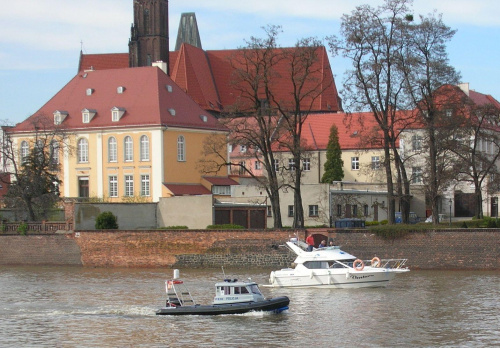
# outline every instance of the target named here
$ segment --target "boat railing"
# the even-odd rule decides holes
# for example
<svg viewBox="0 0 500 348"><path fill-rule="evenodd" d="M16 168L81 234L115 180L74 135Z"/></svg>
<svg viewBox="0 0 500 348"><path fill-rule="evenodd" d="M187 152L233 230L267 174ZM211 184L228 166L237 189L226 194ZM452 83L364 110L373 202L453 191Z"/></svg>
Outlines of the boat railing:
<svg viewBox="0 0 500 348"><path fill-rule="evenodd" d="M167 280L165 283L166 287L167 297L167 301L166 303L167 307L172 307L188 305L196 305L195 301L190 292L181 280Z"/></svg>
<svg viewBox="0 0 500 348"><path fill-rule="evenodd" d="M408 259L386 259L376 260L375 262L375 258L371 260L366 260L364 261L365 265L368 265L379 268L380 268L403 269L408 267L405 266Z"/></svg>

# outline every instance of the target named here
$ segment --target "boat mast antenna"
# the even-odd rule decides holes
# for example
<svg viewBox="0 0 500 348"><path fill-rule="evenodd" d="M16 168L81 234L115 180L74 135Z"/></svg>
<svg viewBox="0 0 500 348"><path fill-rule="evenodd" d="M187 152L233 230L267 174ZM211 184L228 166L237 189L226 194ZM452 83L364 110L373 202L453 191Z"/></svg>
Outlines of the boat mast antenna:
<svg viewBox="0 0 500 348"><path fill-rule="evenodd" d="M226 277L223 266L221 266L223 275L224 280Z"/></svg>

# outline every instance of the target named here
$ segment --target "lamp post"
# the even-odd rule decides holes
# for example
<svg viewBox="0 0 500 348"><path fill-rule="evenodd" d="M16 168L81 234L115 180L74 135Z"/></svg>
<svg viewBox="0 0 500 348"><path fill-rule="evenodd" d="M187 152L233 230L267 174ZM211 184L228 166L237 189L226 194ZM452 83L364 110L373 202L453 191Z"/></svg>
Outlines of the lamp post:
<svg viewBox="0 0 500 348"><path fill-rule="evenodd" d="M449 217L449 224L451 228L451 221L452 205L452 200L450 197L449 202L449 208L450 212Z"/></svg>

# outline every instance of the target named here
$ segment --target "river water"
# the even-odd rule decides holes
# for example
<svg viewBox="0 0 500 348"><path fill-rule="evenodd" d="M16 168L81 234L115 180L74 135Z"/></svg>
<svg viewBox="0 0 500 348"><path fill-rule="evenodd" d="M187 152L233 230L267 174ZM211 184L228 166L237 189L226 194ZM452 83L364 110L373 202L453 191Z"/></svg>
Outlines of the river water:
<svg viewBox="0 0 500 348"><path fill-rule="evenodd" d="M413 271L399 276L385 288L367 289L282 289L260 288L266 296L289 296L291 301L289 310L280 314L250 313L241 315L172 317L155 315L155 311L165 303L164 280L172 276L172 269L128 269L64 267L0 267L0 347L336 347L487 347L500 346L500 271ZM180 273L198 303L210 303L213 297L215 282L223 278L222 271L217 269L195 270L180 269ZM244 279L249 277L261 284L266 282L271 270L256 269L248 270L225 269L226 277Z"/></svg>

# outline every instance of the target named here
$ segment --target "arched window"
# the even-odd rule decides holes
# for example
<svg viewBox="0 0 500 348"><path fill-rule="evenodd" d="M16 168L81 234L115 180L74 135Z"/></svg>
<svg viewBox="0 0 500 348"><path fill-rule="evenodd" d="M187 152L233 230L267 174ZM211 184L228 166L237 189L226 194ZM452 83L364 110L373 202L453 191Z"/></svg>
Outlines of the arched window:
<svg viewBox="0 0 500 348"><path fill-rule="evenodd" d="M88 162L89 159L88 154L88 140L84 138L82 138L78 140L77 147L77 154L78 162L80 163L84 163Z"/></svg>
<svg viewBox="0 0 500 348"><path fill-rule="evenodd" d="M124 157L125 161L133 161L133 142L131 137L130 136L126 136L124 140Z"/></svg>
<svg viewBox="0 0 500 348"><path fill-rule="evenodd" d="M180 161L184 161L186 160L185 147L185 140L184 136L180 135L178 138L177 143L177 160Z"/></svg>
<svg viewBox="0 0 500 348"><path fill-rule="evenodd" d="M117 143L116 138L112 137L111 136L108 140L108 162L117 162Z"/></svg>
<svg viewBox="0 0 500 348"><path fill-rule="evenodd" d="M148 161L150 160L149 156L150 152L149 149L149 140L148 136L144 135L140 137L140 160L143 161Z"/></svg>
<svg viewBox="0 0 500 348"><path fill-rule="evenodd" d="M29 153L29 146L27 141L22 141L21 144L21 163L25 163L26 159L27 160Z"/></svg>

